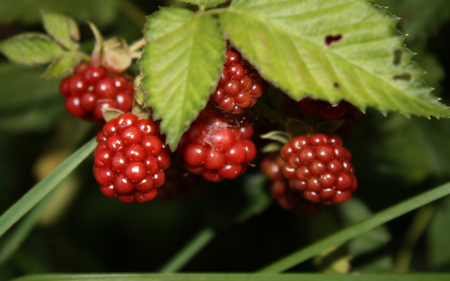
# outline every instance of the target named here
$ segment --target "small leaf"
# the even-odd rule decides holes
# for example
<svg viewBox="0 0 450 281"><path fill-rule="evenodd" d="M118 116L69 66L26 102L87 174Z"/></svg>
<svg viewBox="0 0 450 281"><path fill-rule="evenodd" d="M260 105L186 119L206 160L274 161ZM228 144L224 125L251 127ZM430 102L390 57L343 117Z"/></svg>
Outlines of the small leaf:
<svg viewBox="0 0 450 281"><path fill-rule="evenodd" d="M182 133L186 131L199 112L205 105L209 96L216 86L224 63L225 45L216 19L209 15L201 14L196 14L188 10L173 8L161 8L160 11L148 17L148 22L144 30L146 42L141 59L139 60L141 71L144 76L141 87L147 92L146 105L154 108L154 119L162 119L161 126L162 132L166 134L168 143L172 149L176 148Z"/></svg>
<svg viewBox="0 0 450 281"><path fill-rule="evenodd" d="M43 22L44 27L48 34L55 38L53 39L68 49L72 50L76 50L78 47L77 41L79 41L80 37L79 30L77 24L73 19L60 14L59 14L44 10L42 10L41 15Z"/></svg>
<svg viewBox="0 0 450 281"><path fill-rule="evenodd" d="M264 77L287 92L296 101L308 95L316 99L322 99L335 103L344 98L364 112L369 105L384 113L391 111L397 111L407 116L414 114L423 116L450 117L450 112L447 107L437 101L430 93L431 89L422 82L423 71L411 61L412 54L403 44L401 35L395 27L397 19L368 1L339 0L333 1L319 0L313 1L291 0L281 1L262 0L258 1L233 1L230 7L220 14L222 26L235 46L240 50L244 57L248 58ZM401 54L399 61L394 60L396 54Z"/></svg>
<svg viewBox="0 0 450 281"><path fill-rule="evenodd" d="M192 4L197 5L202 8L203 6L203 10L205 8L209 8L217 6L227 1L228 0L181 0L179 1L186 2Z"/></svg>
<svg viewBox="0 0 450 281"><path fill-rule="evenodd" d="M122 111L117 109L111 108L102 107L101 109L103 117L104 118L106 122L108 122L113 119L118 117L125 113Z"/></svg>
<svg viewBox="0 0 450 281"><path fill-rule="evenodd" d="M72 52L74 53L69 53L65 54L58 58L53 61L49 66L45 73L40 77L44 78L56 78L65 76L69 74L80 61L81 59L79 53L78 53Z"/></svg>
<svg viewBox="0 0 450 281"><path fill-rule="evenodd" d="M0 42L0 50L9 60L26 65L44 64L50 62L61 55L62 55L63 51L61 47L47 36L39 33L23 33L25 34L20 34L4 41Z"/></svg>

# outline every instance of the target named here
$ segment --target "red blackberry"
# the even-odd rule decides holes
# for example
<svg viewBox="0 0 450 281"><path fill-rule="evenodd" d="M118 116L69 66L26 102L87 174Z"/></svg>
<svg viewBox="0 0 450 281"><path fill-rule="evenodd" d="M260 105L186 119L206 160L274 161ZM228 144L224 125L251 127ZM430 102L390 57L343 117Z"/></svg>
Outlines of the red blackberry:
<svg viewBox="0 0 450 281"><path fill-rule="evenodd" d="M350 152L342 146L342 140L336 135L315 134L310 137L302 136L296 137L283 146L280 155L286 163L282 172L288 180L291 188L302 192L303 197L313 202L321 202L325 204L342 203L346 201L351 197L351 193L357 188L357 180L354 174L354 166L350 163L351 157Z"/></svg>
<svg viewBox="0 0 450 281"><path fill-rule="evenodd" d="M306 215L314 215L321 211L324 205L309 201L302 197L301 192L292 190L288 185L287 181L283 174L283 169L285 162L278 153L273 153L264 157L261 163L261 169L273 182L271 188L271 192L272 196L283 209L299 214Z"/></svg>
<svg viewBox="0 0 450 281"><path fill-rule="evenodd" d="M248 163L252 161L256 156L256 148L254 144L250 139L253 133L253 126L243 117L234 122L218 114L212 107L208 106L205 110L203 110L187 132L183 135L179 150L184 156L184 160L187 170L194 174L202 174L204 178L210 181L217 182L227 179L233 179L245 172Z"/></svg>
<svg viewBox="0 0 450 281"><path fill-rule="evenodd" d="M309 98L305 98L296 103L301 112L307 115L316 115L319 119L326 120L330 120L337 119L343 116L347 108L350 104L344 101L340 101L340 102L336 104L332 104L326 101L320 100L316 100Z"/></svg>
<svg viewBox="0 0 450 281"><path fill-rule="evenodd" d="M75 117L81 118L87 121L92 121L100 123L104 123L103 115L101 109L103 107L118 109L127 113L131 109L134 90L133 82L127 79L123 76L115 75L109 72L105 68L94 66L86 62L82 62L76 66L73 75L64 78L60 84L60 92L66 99L65 105L68 112Z"/></svg>
<svg viewBox="0 0 450 281"><path fill-rule="evenodd" d="M170 157L163 148L163 144L158 134L158 126L150 120L143 119L139 121L136 115L129 113L125 113L116 118L109 121L105 124L101 132L97 133L97 140L98 144L94 152L95 158L94 170L94 175L98 183L103 194L111 198L115 197L124 202L132 202L135 200L141 203L153 199L158 193L157 189L165 183L165 173L162 171L166 169L170 166Z"/></svg>
<svg viewBox="0 0 450 281"><path fill-rule="evenodd" d="M211 100L217 104L223 111L235 114L242 114L249 108L254 106L259 98L265 93L264 81L257 71L251 66L247 60L243 59L238 51L232 47L228 41L227 42L226 61L217 87L211 96Z"/></svg>

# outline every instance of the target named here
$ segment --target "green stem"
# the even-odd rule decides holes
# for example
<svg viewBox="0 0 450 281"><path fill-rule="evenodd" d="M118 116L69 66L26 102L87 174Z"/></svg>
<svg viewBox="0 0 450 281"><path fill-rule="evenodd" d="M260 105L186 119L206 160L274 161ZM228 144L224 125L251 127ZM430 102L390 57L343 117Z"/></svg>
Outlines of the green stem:
<svg viewBox="0 0 450 281"><path fill-rule="evenodd" d="M51 191L69 174L87 157L92 153L96 145L96 139L93 138L70 156L47 176L32 188L0 217L0 236L1 236L24 215L47 195Z"/></svg>
<svg viewBox="0 0 450 281"><path fill-rule="evenodd" d="M404 201L386 209L361 222L349 227L334 234L281 259L258 271L258 273L268 273L273 274L280 273L313 257L325 250L344 242L370 230L404 214L450 194L450 182L443 185Z"/></svg>
<svg viewBox="0 0 450 281"><path fill-rule="evenodd" d="M214 238L215 234L215 230L209 227L206 227L202 229L173 257L161 268L160 273L173 273L178 271L182 268L199 252Z"/></svg>

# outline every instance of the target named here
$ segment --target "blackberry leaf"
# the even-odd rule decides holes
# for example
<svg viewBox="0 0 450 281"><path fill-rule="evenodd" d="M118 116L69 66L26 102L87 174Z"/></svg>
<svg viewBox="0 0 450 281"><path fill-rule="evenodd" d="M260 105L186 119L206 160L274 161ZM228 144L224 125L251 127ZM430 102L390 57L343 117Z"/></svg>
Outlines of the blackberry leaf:
<svg viewBox="0 0 450 281"><path fill-rule="evenodd" d="M41 77L44 78L56 78L65 76L69 74L80 61L81 59L79 53L74 52L72 53L67 53L56 59L51 63L46 71Z"/></svg>
<svg viewBox="0 0 450 281"><path fill-rule="evenodd" d="M160 11L148 17L148 22L144 29L145 38L147 43L144 48L142 57L139 61L141 71L144 76L141 86L147 94L145 102L145 106L151 106L154 110L154 119L162 119L161 126L162 132L166 134L166 140L172 149L176 148L182 133L186 131L199 112L205 105L209 96L217 84L223 66L225 54L225 44L216 19L209 15L201 14L196 14L188 10L173 8L161 8Z"/></svg>
<svg viewBox="0 0 450 281"><path fill-rule="evenodd" d="M43 10L41 14L45 30L50 35L58 42L66 48L72 50L77 50L78 46L77 42L80 38L79 30L77 25L75 21L68 17L58 14Z"/></svg>
<svg viewBox="0 0 450 281"><path fill-rule="evenodd" d="M367 0L343 0L329 1L321 0L251 1L235 0L220 16L222 27L233 43L251 62L265 78L284 90L295 100L299 100L307 95L335 103L342 99L349 101L363 111L370 105L383 113L390 111L397 111L407 116L414 114L423 116L450 117L450 111L430 94L431 88L425 85L422 79L423 71L410 58L414 55L403 45L403 36L395 27L398 19Z"/></svg>
<svg viewBox="0 0 450 281"><path fill-rule="evenodd" d="M10 60L14 62L29 65L43 64L51 62L54 59L59 57L63 53L63 49L49 37L45 35L37 33L22 33L4 41L0 42L0 51Z"/></svg>

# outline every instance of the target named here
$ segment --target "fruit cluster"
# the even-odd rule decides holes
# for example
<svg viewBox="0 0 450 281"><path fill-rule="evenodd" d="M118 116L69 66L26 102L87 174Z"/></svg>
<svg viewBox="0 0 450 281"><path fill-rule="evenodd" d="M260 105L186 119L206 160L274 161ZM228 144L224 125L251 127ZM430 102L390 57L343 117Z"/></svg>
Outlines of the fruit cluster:
<svg viewBox="0 0 450 281"><path fill-rule="evenodd" d="M354 166L350 163L351 157L350 152L342 146L342 140L336 135L315 134L310 137L304 136L299 136L294 138L283 146L280 155L286 163L283 169L283 174L289 181L289 185L292 189L300 191L303 197L313 202L319 203L320 202L329 205L335 203L342 203L346 201L351 197L351 193L357 188L357 181L354 175Z"/></svg>
<svg viewBox="0 0 450 281"><path fill-rule="evenodd" d="M186 167L188 171L194 174L200 174L206 179L213 182L218 182L224 179L233 179L245 172L247 166L256 156L256 148L254 144L250 139L253 134L253 126L247 121L245 116L237 117L230 119L220 114L213 106L209 105L201 112L188 131L183 135L180 147L179 152L183 154Z"/></svg>
<svg viewBox="0 0 450 281"><path fill-rule="evenodd" d="M265 93L266 84L259 74L227 40L226 45L226 59L220 79L207 104L181 138L177 150L172 154L165 146L164 136L159 133L159 124L135 112L127 113L133 108L134 88L131 80L111 72L102 67L83 62L76 66L74 74L63 79L60 84L60 92L66 99L66 108L71 115L104 125L97 137L98 144L95 150L94 175L104 195L125 202L145 202L153 199L159 194L160 200L179 200L192 197L200 191L201 181L219 182L225 179L234 179L243 174L257 155L257 148L252 139L254 129L247 112ZM326 205L343 202L349 199L357 184L350 152L342 146L342 140L336 135L315 134L308 136L296 136L286 143L278 154L269 156L262 160L261 169L272 181L271 194L282 208L301 214L315 214ZM307 98L295 103L301 114L316 115L319 120L350 119L357 123L356 109L344 100L334 105L324 101ZM104 108L117 109L115 118L103 114ZM182 165L170 167L171 162ZM109 122L104 124L104 116Z"/></svg>
<svg viewBox="0 0 450 281"><path fill-rule="evenodd" d="M86 62L77 65L73 75L64 78L60 84L60 93L66 98L65 105L67 110L72 116L89 121L93 121L99 123L104 123L104 120L101 108L112 108L127 112L131 110L134 90L133 82L120 75L115 75L108 71L104 68L99 66L94 66Z"/></svg>
<svg viewBox="0 0 450 281"><path fill-rule="evenodd" d="M265 92L264 80L249 62L241 57L240 53L227 42L226 60L220 78L218 85L211 96L211 100L215 103L225 112L236 114L242 114L248 109L254 106L259 98L262 97Z"/></svg>
<svg viewBox="0 0 450 281"><path fill-rule="evenodd" d="M130 113L126 113L107 122L102 131L97 134L97 140L98 144L94 152L95 157L94 174L102 192L106 196L112 198L116 197L123 202L132 202L135 200L141 203L155 198L158 193L156 189L162 186L165 180L165 175L163 171L169 167L170 163L170 157L163 148L163 144L158 133L158 126L152 121L145 119L140 120L134 115Z"/></svg>

